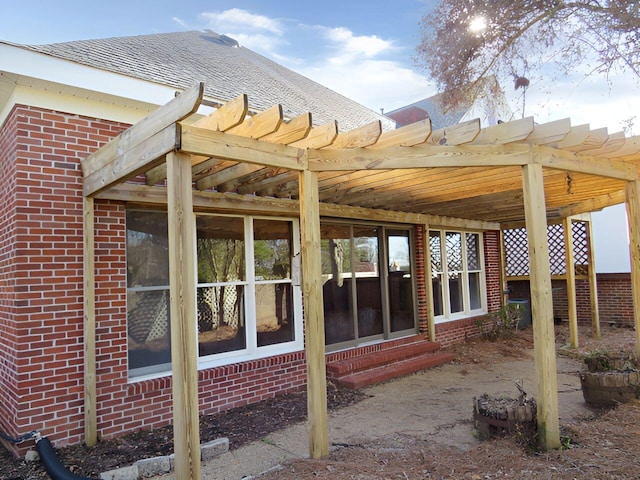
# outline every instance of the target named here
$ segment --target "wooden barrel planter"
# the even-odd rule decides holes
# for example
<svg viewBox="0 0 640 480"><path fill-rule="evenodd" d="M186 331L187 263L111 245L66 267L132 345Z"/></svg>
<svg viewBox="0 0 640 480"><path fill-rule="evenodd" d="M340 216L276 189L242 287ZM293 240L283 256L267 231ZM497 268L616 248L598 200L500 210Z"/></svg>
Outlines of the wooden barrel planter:
<svg viewBox="0 0 640 480"><path fill-rule="evenodd" d="M474 425L478 432L480 440L485 440L500 433L531 432L535 432L536 428L536 403L534 399L522 396L516 399L499 397L501 398L497 398L485 394L479 397L474 397Z"/></svg>
<svg viewBox="0 0 640 480"><path fill-rule="evenodd" d="M580 373L581 384L584 400L588 405L596 407L604 407L613 406L620 403L627 403L636 399L640 398L640 373L636 366L638 362L628 355L613 356L609 355L595 355L584 359L589 371Z"/></svg>
<svg viewBox="0 0 640 480"><path fill-rule="evenodd" d="M602 407L613 406L619 403L627 403L640 397L640 372L636 371L610 371L606 372L582 372L580 375L581 385L584 399L587 404L596 407Z"/></svg>

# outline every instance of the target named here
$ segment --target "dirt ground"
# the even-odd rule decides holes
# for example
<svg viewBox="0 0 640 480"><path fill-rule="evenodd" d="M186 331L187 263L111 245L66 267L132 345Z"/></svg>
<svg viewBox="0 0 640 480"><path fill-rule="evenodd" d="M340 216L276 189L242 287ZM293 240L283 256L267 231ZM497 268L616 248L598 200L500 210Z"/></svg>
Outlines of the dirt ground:
<svg viewBox="0 0 640 480"><path fill-rule="evenodd" d="M531 330L521 331L515 339L490 342L477 339L448 349L457 355L453 364L355 392L329 387L329 403L332 414L330 437L333 441L330 457L320 460L294 459L260 476L260 480L321 479L487 479L502 478L605 479L640 478L640 403L628 404L609 411L598 411L587 408L582 399L577 374L582 367L580 356L592 349L620 350L634 345L635 331L625 328L603 327L601 340L592 339L587 328L580 330L580 350L568 349L568 328L563 325L556 327L556 342L558 349L558 385L563 449L542 453L536 451L524 435L480 441L474 435L471 398L485 393L517 396L515 381L521 381L527 391L535 396ZM306 394L298 392L259 404L202 418L200 431L203 442L223 436L229 437L231 451L256 441L262 441L304 421L306 417ZM131 464L139 458L170 454L173 448L171 427L150 432L140 432L115 440L101 442L90 450L80 445L59 450L60 460L76 474L97 478L100 472ZM38 463L15 459L0 448L0 480L49 478Z"/></svg>

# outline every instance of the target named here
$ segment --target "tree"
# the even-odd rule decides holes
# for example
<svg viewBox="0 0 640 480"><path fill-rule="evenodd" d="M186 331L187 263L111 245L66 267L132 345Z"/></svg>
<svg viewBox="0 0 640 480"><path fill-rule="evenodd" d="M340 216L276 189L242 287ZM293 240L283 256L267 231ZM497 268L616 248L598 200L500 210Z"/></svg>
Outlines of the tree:
<svg viewBox="0 0 640 480"><path fill-rule="evenodd" d="M492 74L502 79L509 76L513 79L515 89L527 89L532 73L546 71L553 64L562 75L574 71L577 64L587 68L587 75L598 73L608 76L615 72L629 72L640 79L640 3L636 0L579 0L573 1L551 0L442 0L436 8L421 20L422 40L417 48L418 54L417 61L425 67L436 82L439 90L447 93L443 101L443 108L452 108L490 92L486 89L495 87L495 83L486 81Z"/></svg>

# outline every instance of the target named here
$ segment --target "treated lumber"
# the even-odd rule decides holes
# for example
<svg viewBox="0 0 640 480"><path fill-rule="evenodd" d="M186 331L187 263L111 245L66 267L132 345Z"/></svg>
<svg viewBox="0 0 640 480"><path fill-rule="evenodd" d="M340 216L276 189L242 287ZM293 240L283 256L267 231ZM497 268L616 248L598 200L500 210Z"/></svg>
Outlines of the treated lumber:
<svg viewBox="0 0 640 480"><path fill-rule="evenodd" d="M537 383L537 416L539 440L543 448L548 449L560 448L557 376L553 314L553 302L551 294L551 284L543 175L541 165L531 164L523 166L523 188L525 215L529 253L532 312L533 317L534 349Z"/></svg>
<svg viewBox="0 0 640 480"><path fill-rule="evenodd" d="M474 140L480 132L480 119L474 119L469 121L460 123L433 131L427 142L432 145L445 145L452 146L465 144Z"/></svg>
<svg viewBox="0 0 640 480"><path fill-rule="evenodd" d="M625 190L629 232L631 263L631 285L634 313L635 341L636 339L635 350L636 355L640 355L640 181L634 181L632 182L627 182Z"/></svg>
<svg viewBox="0 0 640 480"><path fill-rule="evenodd" d="M529 159L530 146L522 144L491 145L437 146L428 144L414 145L410 148L400 147L391 147L379 150L360 148L333 150L309 151L309 169L313 171L386 170L395 169L450 167L496 166L521 165L528 163Z"/></svg>
<svg viewBox="0 0 640 480"><path fill-rule="evenodd" d="M620 158L618 159L633 161L640 152L640 136L633 136L635 137L626 138L624 145L619 148L619 149L612 152L607 152L600 154L603 156L609 158Z"/></svg>
<svg viewBox="0 0 640 480"><path fill-rule="evenodd" d="M346 132L338 133L333 142L322 149L347 149L361 147L366 147L376 143L382 132L381 121L376 121L360 127Z"/></svg>
<svg viewBox="0 0 640 480"><path fill-rule="evenodd" d="M275 105L268 109L249 117L239 124L224 131L232 134L252 138L260 138L273 133L277 131L283 121L283 110L281 105Z"/></svg>
<svg viewBox="0 0 640 480"><path fill-rule="evenodd" d="M197 120L192 125L217 131L225 131L242 123L245 119L248 113L248 97L245 93L219 107L208 115Z"/></svg>
<svg viewBox="0 0 640 480"><path fill-rule="evenodd" d="M312 127L312 117L311 113L305 113L287 122L281 124L277 131L274 132L262 137L262 140L273 143L288 144L301 140L307 137Z"/></svg>
<svg viewBox="0 0 640 480"><path fill-rule="evenodd" d="M302 269L304 273L302 286L305 309L305 340L307 367L308 419L310 428L309 437L309 455L316 460L329 454L327 400L324 322L322 289L320 219L317 177L316 173L304 170L299 173L300 195L300 218Z"/></svg>
<svg viewBox="0 0 640 480"><path fill-rule="evenodd" d="M191 162L187 155L172 152L167 157L168 178L167 195L169 254L172 382L174 449L175 455L175 477L181 479L200 480L201 476L199 422L196 309L196 256L193 235L195 224L193 212L191 178Z"/></svg>
<svg viewBox="0 0 640 480"><path fill-rule="evenodd" d="M570 151L566 151L543 146L531 146L535 164L536 162L546 167L566 171L582 173L623 180L633 180L638 177L637 167L633 164L612 158L597 157L585 154L576 154Z"/></svg>
<svg viewBox="0 0 640 480"><path fill-rule="evenodd" d="M338 134L338 126L336 120L328 123L311 129L311 130L305 138L291 143L290 146L305 149L316 149L324 147L331 144L335 139Z"/></svg>
<svg viewBox="0 0 640 480"><path fill-rule="evenodd" d="M476 137L468 144L501 144L510 143L527 139L531 135L534 130L534 122L533 117L526 117L521 119L497 124L497 125L482 128Z"/></svg>
<svg viewBox="0 0 640 480"><path fill-rule="evenodd" d="M534 130L531 135L527 136L526 143L541 145L557 143L565 139L571 130L571 123L569 118L565 118L559 120L535 125Z"/></svg>
<svg viewBox="0 0 640 480"><path fill-rule="evenodd" d="M145 139L133 147L125 151L120 155L114 158L112 162L103 168L85 176L83 190L84 196L93 196L105 189L134 177L164 162L164 156L176 148L178 141L176 126L172 124L155 134Z"/></svg>
<svg viewBox="0 0 640 480"><path fill-rule="evenodd" d="M607 140L609 136L608 133L608 129L606 128L602 128L594 130L590 130L588 134L584 140L578 145L564 147L562 148L566 150L575 152L579 152L597 148L603 145Z"/></svg>
<svg viewBox="0 0 640 480"><path fill-rule="evenodd" d="M394 130L383 132L374 144L370 145L369 148L376 149L386 148L392 146L411 146L426 142L431 134L432 128L431 122L429 118L408 125Z"/></svg>
<svg viewBox="0 0 640 480"><path fill-rule="evenodd" d="M204 91L204 83L201 82L186 90L163 106L155 110L134 125L121 133L93 154L81 161L81 166L84 177L88 177L98 172L106 170L127 152L150 138L161 131L196 112L201 103Z"/></svg>
<svg viewBox="0 0 640 480"><path fill-rule="evenodd" d="M185 153L208 157L251 163L264 166L279 167L295 170L304 170L304 162L302 161L303 151L297 148L265 142L258 140L186 125L181 125L181 141L180 150Z"/></svg>
<svg viewBox="0 0 640 480"><path fill-rule="evenodd" d="M591 156L603 156L607 154L614 154L618 151L625 145L626 141L626 137L624 132L615 132L617 133L610 134L606 142L599 147L598 148L590 149L586 152Z"/></svg>
<svg viewBox="0 0 640 480"><path fill-rule="evenodd" d="M240 176L248 174L265 167L246 163L238 163L227 168L204 177L200 179L196 182L196 187L200 190L205 190L209 188L216 187L226 182L231 182Z"/></svg>
<svg viewBox="0 0 640 480"><path fill-rule="evenodd" d="M595 267L596 263L593 230L593 224L589 214L589 218L586 222L587 226L587 239L589 255L589 266L588 275L590 291L590 299L592 318L592 333L593 337L598 339L601 338L600 324L599 307L597 280L597 273Z"/></svg>
<svg viewBox="0 0 640 480"><path fill-rule="evenodd" d="M94 199L89 197L83 197L83 302L84 318L83 325L84 359L84 438L86 445L90 447L96 445L98 440L97 419L96 335L95 286L95 222Z"/></svg>
<svg viewBox="0 0 640 480"><path fill-rule="evenodd" d="M573 221L571 217L563 219L563 229L565 252L566 274L566 281L569 324L570 340L570 344L572 348L579 348L577 307L576 295L575 272L575 264L573 244L573 231L572 227Z"/></svg>
<svg viewBox="0 0 640 480"><path fill-rule="evenodd" d="M576 147L582 145L584 141L588 138L590 131L590 126L587 124L581 124L583 125L572 126L570 130L564 138L556 143L555 143L554 147L563 149Z"/></svg>

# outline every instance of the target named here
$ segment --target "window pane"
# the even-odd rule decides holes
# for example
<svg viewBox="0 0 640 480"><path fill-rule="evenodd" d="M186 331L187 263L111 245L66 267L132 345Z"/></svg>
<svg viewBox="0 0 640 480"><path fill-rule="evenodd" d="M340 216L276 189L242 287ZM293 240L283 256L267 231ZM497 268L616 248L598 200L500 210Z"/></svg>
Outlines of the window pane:
<svg viewBox="0 0 640 480"><path fill-rule="evenodd" d="M199 287L197 293L197 306L199 351L201 356L244 349L246 347L244 313L244 285L225 285L212 287Z"/></svg>
<svg viewBox="0 0 640 480"><path fill-rule="evenodd" d="M262 346L293 341L294 337L293 289L291 283L286 283L256 284L256 314L258 346Z"/></svg>
<svg viewBox="0 0 640 480"><path fill-rule="evenodd" d="M432 277L433 300L434 306L434 315L439 316L444 314L443 301L443 295L442 274L437 274Z"/></svg>
<svg viewBox="0 0 640 480"><path fill-rule="evenodd" d="M429 231L429 242L431 261L431 265L432 273L435 274L443 271L442 255L441 248L441 237L439 231Z"/></svg>
<svg viewBox="0 0 640 480"><path fill-rule="evenodd" d="M322 224L321 229L321 256L325 321L325 332L326 344L333 344L355 339L355 331L353 315L351 262L351 227L344 225Z"/></svg>
<svg viewBox="0 0 640 480"><path fill-rule="evenodd" d="M240 218L203 215L196 218L197 233L198 283L213 283L239 281L245 280L244 229L244 220Z"/></svg>
<svg viewBox="0 0 640 480"><path fill-rule="evenodd" d="M292 251L291 247L292 237L292 224L288 221L280 221L255 219L254 223L254 244L255 274L257 280L267 280L286 279L291 277L291 259Z"/></svg>
<svg viewBox="0 0 640 480"><path fill-rule="evenodd" d="M413 289L411 270L411 261L410 238L408 231L388 231L387 238L389 261L389 273L388 271L389 285L390 329L394 332L411 329L415 327L414 314Z"/></svg>
<svg viewBox="0 0 640 480"><path fill-rule="evenodd" d="M354 226L355 271L357 304L358 310L358 334L359 338L383 334L382 298L381 280L379 272L378 249L379 251L378 231L377 227L361 226Z"/></svg>
<svg viewBox="0 0 640 480"><path fill-rule="evenodd" d="M463 266L462 261L462 235L458 232L446 232L446 258L448 271L461 271Z"/></svg>
<svg viewBox="0 0 640 480"><path fill-rule="evenodd" d="M450 308L450 312L453 313L459 312L463 310L463 291L462 278L461 274L457 272L452 272L454 273L449 273L449 285Z"/></svg>
<svg viewBox="0 0 640 480"><path fill-rule="evenodd" d="M127 238L126 252L127 260L127 287L154 286L169 285L168 248L168 231L167 214L163 212L127 211L126 216Z"/></svg>
<svg viewBox="0 0 640 480"><path fill-rule="evenodd" d="M481 292L480 277L480 273L476 272L468 273L469 279L470 310L480 309L482 305L481 302Z"/></svg>
<svg viewBox="0 0 640 480"><path fill-rule="evenodd" d="M480 270L479 247L479 234L466 233L466 248L467 266L468 270Z"/></svg>
<svg viewBox="0 0 640 480"><path fill-rule="evenodd" d="M170 370L171 357L169 315L169 293L168 289L147 291L128 291L127 296L127 322L128 344L128 361L130 370L144 369L136 374L146 374L161 371Z"/></svg>

